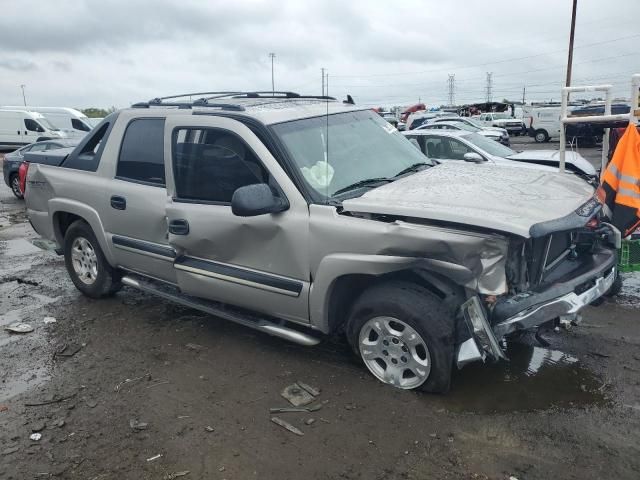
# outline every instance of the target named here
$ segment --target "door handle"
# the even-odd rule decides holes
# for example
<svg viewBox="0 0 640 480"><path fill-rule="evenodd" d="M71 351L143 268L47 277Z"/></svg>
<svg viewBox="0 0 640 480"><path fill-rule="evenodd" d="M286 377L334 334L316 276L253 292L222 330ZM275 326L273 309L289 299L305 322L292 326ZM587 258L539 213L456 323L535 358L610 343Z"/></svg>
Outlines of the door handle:
<svg viewBox="0 0 640 480"><path fill-rule="evenodd" d="M189 224L187 220L183 219L176 219L170 221L168 227L169 233L176 235L187 235L189 232Z"/></svg>
<svg viewBox="0 0 640 480"><path fill-rule="evenodd" d="M110 203L112 208L119 210L125 210L126 208L126 200L124 197L120 196L112 196L110 199Z"/></svg>

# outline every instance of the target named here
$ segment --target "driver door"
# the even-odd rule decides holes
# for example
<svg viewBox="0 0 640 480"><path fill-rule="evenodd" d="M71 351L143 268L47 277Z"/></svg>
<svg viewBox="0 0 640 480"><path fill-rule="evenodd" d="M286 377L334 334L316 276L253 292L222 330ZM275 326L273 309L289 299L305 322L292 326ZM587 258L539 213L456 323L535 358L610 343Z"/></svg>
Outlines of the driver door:
<svg viewBox="0 0 640 480"><path fill-rule="evenodd" d="M174 266L179 288L187 294L266 313L296 322L308 322L309 268L308 242L309 216L307 204L276 160L252 131L240 122L227 118L203 115L176 115L167 117L165 127L165 157L167 189L166 213L169 229L168 242L177 252ZM242 186L267 183L276 194L287 199L290 208L280 213L242 217L232 214L231 203L234 192Z"/></svg>

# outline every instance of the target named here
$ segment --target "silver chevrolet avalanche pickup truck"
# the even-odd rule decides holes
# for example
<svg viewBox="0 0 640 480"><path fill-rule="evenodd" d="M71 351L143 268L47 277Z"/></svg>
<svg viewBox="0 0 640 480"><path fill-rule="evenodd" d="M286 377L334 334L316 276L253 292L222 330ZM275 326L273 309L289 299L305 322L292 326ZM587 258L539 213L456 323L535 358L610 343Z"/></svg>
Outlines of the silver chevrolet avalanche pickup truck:
<svg viewBox="0 0 640 480"><path fill-rule="evenodd" d="M324 335L342 332L370 372L382 382L401 388L441 392L449 390L452 370L473 361L505 359L502 340L515 332L532 329L562 316L569 318L605 293L614 283L619 232L602 220L601 207L592 187L576 176L552 171L472 163L438 164L428 159L375 112L330 98L303 96L289 92L247 93L211 92L192 102L170 96L137 104L108 116L73 150L49 152L46 163L33 154L27 176L26 199L29 220L38 233L58 243L72 281L83 294L96 298L111 295L124 284L303 345L316 345Z"/></svg>

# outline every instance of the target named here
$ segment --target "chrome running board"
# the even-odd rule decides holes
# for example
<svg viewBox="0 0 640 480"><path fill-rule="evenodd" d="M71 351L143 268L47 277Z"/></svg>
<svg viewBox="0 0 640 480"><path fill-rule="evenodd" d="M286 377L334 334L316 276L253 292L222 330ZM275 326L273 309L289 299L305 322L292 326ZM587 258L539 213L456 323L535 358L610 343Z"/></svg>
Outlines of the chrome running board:
<svg viewBox="0 0 640 480"><path fill-rule="evenodd" d="M229 321L305 346L312 346L320 343L320 338L310 335L287 326L285 320L268 319L257 314L245 312L233 307L180 293L177 287L167 283L157 281L133 274L126 274L121 280L123 284L179 304L187 307L196 309Z"/></svg>

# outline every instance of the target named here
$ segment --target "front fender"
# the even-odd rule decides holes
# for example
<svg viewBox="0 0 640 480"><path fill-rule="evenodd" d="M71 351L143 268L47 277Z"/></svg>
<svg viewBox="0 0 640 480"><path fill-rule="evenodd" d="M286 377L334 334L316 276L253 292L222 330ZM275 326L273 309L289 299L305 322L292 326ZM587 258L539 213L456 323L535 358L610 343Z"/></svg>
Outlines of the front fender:
<svg viewBox="0 0 640 480"><path fill-rule="evenodd" d="M407 270L420 269L438 273L461 285L467 285L474 282L474 273L466 267L445 261L423 258L381 255L359 254L349 254L344 253L329 255L323 258L320 263L310 290L309 305L311 324L325 333L329 333L329 304L334 285L341 276L357 274L376 276Z"/></svg>

